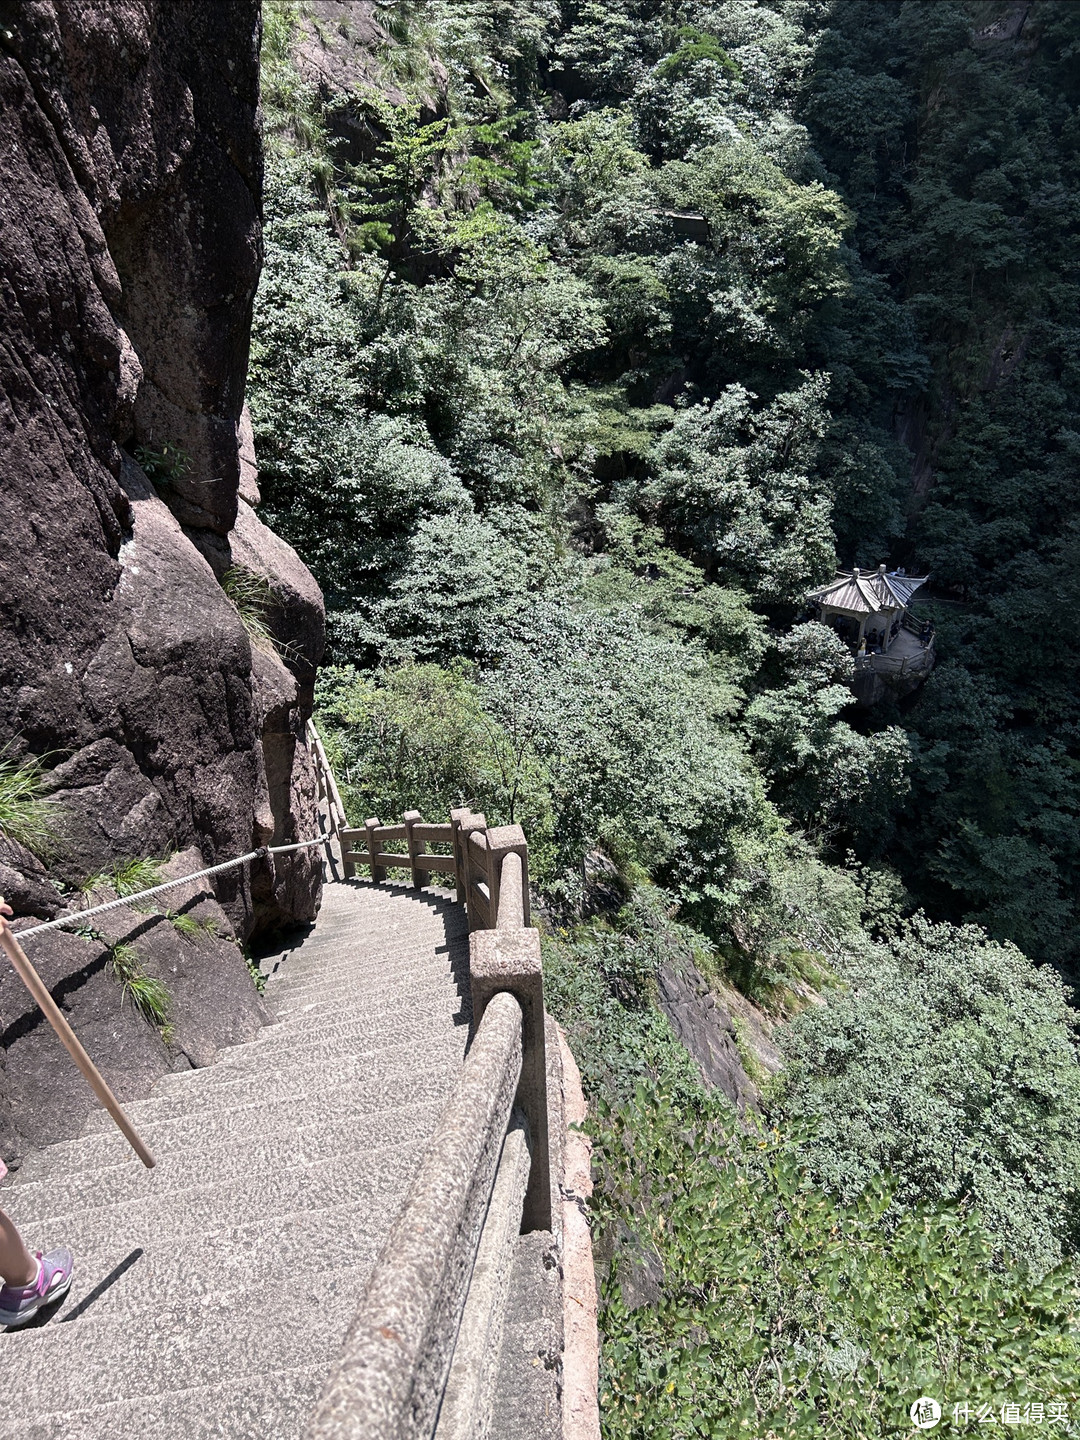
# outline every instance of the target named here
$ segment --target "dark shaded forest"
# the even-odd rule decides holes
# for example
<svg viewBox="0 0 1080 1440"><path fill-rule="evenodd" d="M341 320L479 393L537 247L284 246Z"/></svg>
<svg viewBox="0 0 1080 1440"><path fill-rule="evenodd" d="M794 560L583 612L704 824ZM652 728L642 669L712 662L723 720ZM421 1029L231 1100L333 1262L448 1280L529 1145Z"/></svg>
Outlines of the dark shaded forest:
<svg viewBox="0 0 1080 1440"><path fill-rule="evenodd" d="M318 692L321 718L354 821L464 803L525 827L543 912L548 1003L567 1028L593 1105L598 1184L593 1233L603 1267L603 1416L608 1437L906 1434L908 1404L923 1393L972 1404L1079 1402L1075 1258L1080 1240L1080 1070L1071 986L1078 980L1080 459L1080 8L1063 0L781 0L398 3L367 10L276 1L265 8L266 265L256 307L250 390L266 520L295 545L326 591L333 649ZM936 628L937 665L920 689L858 710L850 648L808 614L805 597L841 564L930 574L916 607ZM750 1002L783 1055L776 1074L738 1026L745 1067L762 1094L759 1126L707 1090L657 1005L657 975L679 963ZM352 67L332 85L305 70L304 49L345 45Z"/></svg>

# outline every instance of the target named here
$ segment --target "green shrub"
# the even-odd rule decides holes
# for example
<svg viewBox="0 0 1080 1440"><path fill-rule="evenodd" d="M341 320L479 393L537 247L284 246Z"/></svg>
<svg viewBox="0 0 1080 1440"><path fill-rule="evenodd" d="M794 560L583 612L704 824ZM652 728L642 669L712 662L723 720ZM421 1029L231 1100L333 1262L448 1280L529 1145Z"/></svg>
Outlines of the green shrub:
<svg viewBox="0 0 1080 1440"><path fill-rule="evenodd" d="M601 1407L605 1440L724 1440L737 1437L830 1437L834 1440L870 1440L909 1433L908 1408L919 1395L938 1396L946 1409L945 1434L966 1433L951 1423L951 1403L990 1404L1037 1399L1075 1404L1080 1395L1080 1342L1076 1317L1077 1275L1061 1267L1034 1284L1026 1267L994 1264L995 1243L975 1214L920 1205L892 1221L892 1191L881 1179L845 1203L810 1184L797 1143L774 1132L742 1133L726 1108L703 1100L694 1112L672 1102L658 1085L644 1082L631 1100L615 1107L599 1104L592 1122L595 1189L593 1212L597 1253L610 1256L601 1286ZM637 1277L647 1256L659 1295L643 1304Z"/></svg>
<svg viewBox="0 0 1080 1440"><path fill-rule="evenodd" d="M246 945L242 950L243 957L253 984L257 992L260 996L265 993L268 977L262 970L259 964L255 961Z"/></svg>
<svg viewBox="0 0 1080 1440"><path fill-rule="evenodd" d="M492 824L500 820L502 783L495 752L498 728L483 706L477 686L464 665L441 667L432 663L404 663L371 676L350 667L327 667L319 677L317 717L353 823L360 824L372 813L393 824L408 809L418 809L425 818L437 822L448 819L451 806L467 804L478 810L491 809Z"/></svg>
<svg viewBox="0 0 1080 1440"><path fill-rule="evenodd" d="M895 1207L913 1207L923 1201L972 1201L1000 1246L1025 1259L1038 1274L1080 1247L1080 1070L1076 1041L1077 1013L1068 1006L1063 985L1053 971L1037 968L1013 946L990 941L980 929L930 924L918 915L889 942L847 957L843 987L830 993L826 1005L803 1012L781 1038L786 1061L776 1115L783 1125L814 1124L801 1152L812 1175L847 1200L885 1172L896 1175Z"/></svg>
<svg viewBox="0 0 1080 1440"><path fill-rule="evenodd" d="M178 446L164 442L159 448L152 445L137 445L134 451L135 458L147 476L159 487L168 487L187 473L191 464L190 456Z"/></svg>
<svg viewBox="0 0 1080 1440"><path fill-rule="evenodd" d="M690 25L680 27L677 33L678 47L663 60L658 67L658 73L665 78L672 78L681 75L700 61L708 61L718 66L729 79L737 80L741 77L738 65L732 60L714 37Z"/></svg>
<svg viewBox="0 0 1080 1440"><path fill-rule="evenodd" d="M586 1092L592 1097L631 1098L642 1079L652 1081L692 1113L705 1096L697 1067L676 1039L668 1021L655 1004L659 967L668 954L686 950L691 933L669 921L663 912L664 894L638 894L611 924L600 922L545 933L542 938L546 1004L551 1013L563 1026L580 1067Z"/></svg>

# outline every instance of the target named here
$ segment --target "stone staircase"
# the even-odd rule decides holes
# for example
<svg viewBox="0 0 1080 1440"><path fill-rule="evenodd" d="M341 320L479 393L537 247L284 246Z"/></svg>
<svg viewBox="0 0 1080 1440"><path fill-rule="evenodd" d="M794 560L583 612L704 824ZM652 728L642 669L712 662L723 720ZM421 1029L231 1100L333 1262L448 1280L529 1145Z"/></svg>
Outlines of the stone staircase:
<svg viewBox="0 0 1080 1440"><path fill-rule="evenodd" d="M70 1296L45 1325L0 1334L0 1440L156 1440L237 1437L283 1440L300 1437L358 1305L369 1271L391 1226L462 1065L468 1034L468 937L465 913L444 891L352 881L327 885L317 925L296 947L266 961L268 1005L277 1020L251 1043L224 1050L208 1068L171 1074L127 1111L157 1157L157 1169L145 1172L103 1113L95 1114L82 1137L38 1152L0 1192L0 1201L35 1247L67 1242L77 1254L76 1278Z"/></svg>

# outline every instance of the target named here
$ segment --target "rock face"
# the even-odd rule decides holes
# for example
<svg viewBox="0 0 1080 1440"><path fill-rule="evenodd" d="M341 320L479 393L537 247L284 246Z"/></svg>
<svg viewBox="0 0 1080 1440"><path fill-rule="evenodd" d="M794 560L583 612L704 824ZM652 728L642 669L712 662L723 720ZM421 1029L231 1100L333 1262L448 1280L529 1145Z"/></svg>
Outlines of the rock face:
<svg viewBox="0 0 1080 1440"><path fill-rule="evenodd" d="M406 102L406 94L388 82L373 56L387 35L379 23L379 10L373 0L308 0L302 11L293 47L293 57L302 78L321 92L324 101L342 95L353 95L375 87L392 105ZM347 158L354 163L371 155L370 120L366 126L347 105L332 116L335 137L344 145Z"/></svg>
<svg viewBox="0 0 1080 1440"><path fill-rule="evenodd" d="M706 1083L721 1090L742 1114L748 1106L756 1110L759 1099L757 1088L746 1073L739 1052L733 1018L712 993L707 983L692 962L684 961L677 966L666 963L661 969L659 979L660 1003L678 1037L697 1064Z"/></svg>
<svg viewBox="0 0 1080 1440"><path fill-rule="evenodd" d="M317 833L314 774L303 731L324 638L319 588L293 552L258 521L254 458L242 420L252 300L261 264L261 153L258 123L259 0L0 0L0 610L0 736L8 757L47 756L59 825L44 865L11 842L0 843L0 881L21 914L48 917L63 901L63 889L123 859L189 851L191 868ZM225 875L215 892L237 937L314 917L319 902L319 853L302 852ZM264 578L274 601L266 617L281 645L253 642L220 580L237 565ZM49 938L40 951L60 986L87 967L83 941Z"/></svg>
<svg viewBox="0 0 1080 1440"><path fill-rule="evenodd" d="M97 918L80 934L54 932L26 940L26 952L121 1102L144 1096L163 1072L209 1064L218 1048L254 1038L267 1016L226 915L203 880L167 893L170 916L122 907ZM97 1102L10 966L0 962L0 1155L14 1172L27 1150L77 1135ZM116 973L116 955L124 955L128 966L164 985L167 1022L161 1029L143 1017ZM171 878L202 868L198 850L174 856L164 878ZM104 889L87 898L87 902L113 897Z"/></svg>

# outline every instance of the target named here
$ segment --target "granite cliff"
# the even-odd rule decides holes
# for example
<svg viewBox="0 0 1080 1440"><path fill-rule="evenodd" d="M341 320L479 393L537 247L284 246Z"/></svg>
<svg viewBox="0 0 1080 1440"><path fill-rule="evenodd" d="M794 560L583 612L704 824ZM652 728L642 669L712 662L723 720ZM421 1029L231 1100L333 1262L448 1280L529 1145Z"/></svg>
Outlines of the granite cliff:
<svg viewBox="0 0 1080 1440"><path fill-rule="evenodd" d="M53 917L87 878L134 857L184 855L186 870L317 833L314 775L303 733L325 629L321 593L297 555L257 518L257 472L243 408L252 301L261 264L261 147L258 117L259 0L210 5L197 0L0 0L0 631L0 737L6 761L44 756L56 822L47 853L36 857L9 838L0 840L0 888L21 916ZM95 1054L123 1092L141 1089L169 1064L196 1063L214 1038L237 1038L260 1023L260 1006L236 945L224 943L315 916L321 881L318 854L303 852L225 875L213 897L192 897L220 934L189 942L207 963L186 962L190 983L177 987L167 1047L130 1006L117 1006L107 958L120 937L43 937L33 950L79 1027L81 1015L102 1017ZM0 988L0 1151L13 1157L52 1103L32 1058L41 1028L4 974ZM253 641L224 580L230 571L259 578L276 644ZM49 1120L47 1139L79 1128L82 1091L62 1119ZM148 972L170 969L161 947L147 934L139 940Z"/></svg>

